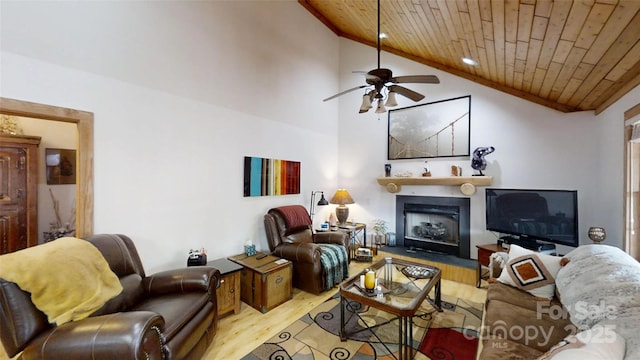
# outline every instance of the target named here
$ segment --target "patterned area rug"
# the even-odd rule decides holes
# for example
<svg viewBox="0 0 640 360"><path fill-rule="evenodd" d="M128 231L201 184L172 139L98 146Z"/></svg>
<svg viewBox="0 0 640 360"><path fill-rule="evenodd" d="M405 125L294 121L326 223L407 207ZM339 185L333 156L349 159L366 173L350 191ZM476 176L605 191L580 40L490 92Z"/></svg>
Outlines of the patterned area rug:
<svg viewBox="0 0 640 360"><path fill-rule="evenodd" d="M351 334L347 342L342 342L339 337L340 316L339 295L323 303L244 357L243 360L292 359L300 360L349 359L357 360L372 359L393 359L398 357L398 320L391 315L373 308L360 306L357 310L360 316L354 316L346 325L347 332ZM443 312L438 312L425 300L414 319L413 341L414 359L452 359L459 360L474 359L478 344L478 331L481 325L483 304L469 302L461 299L451 298L443 295ZM365 329L366 325L374 328L356 333L354 331Z"/></svg>

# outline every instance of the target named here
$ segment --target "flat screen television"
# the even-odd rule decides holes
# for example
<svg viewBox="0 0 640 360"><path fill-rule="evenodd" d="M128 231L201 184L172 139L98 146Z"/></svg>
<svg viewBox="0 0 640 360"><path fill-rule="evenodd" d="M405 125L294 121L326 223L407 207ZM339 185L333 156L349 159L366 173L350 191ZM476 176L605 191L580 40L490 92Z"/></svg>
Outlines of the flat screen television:
<svg viewBox="0 0 640 360"><path fill-rule="evenodd" d="M517 236L520 242L536 243L537 240L575 247L579 245L578 232L578 203L577 190L546 190L486 188L486 230Z"/></svg>

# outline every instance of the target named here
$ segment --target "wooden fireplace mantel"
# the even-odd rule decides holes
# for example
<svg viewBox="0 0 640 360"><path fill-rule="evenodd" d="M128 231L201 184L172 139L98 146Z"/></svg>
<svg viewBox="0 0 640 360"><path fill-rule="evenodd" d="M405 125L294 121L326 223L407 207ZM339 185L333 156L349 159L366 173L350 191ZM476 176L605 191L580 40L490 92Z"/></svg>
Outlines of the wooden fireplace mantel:
<svg viewBox="0 0 640 360"><path fill-rule="evenodd" d="M492 184L493 176L449 176L447 177L381 177L377 178L377 182L381 185L386 187L387 191L391 193L396 193L400 191L402 185L443 185L460 186L460 191L465 195L469 196L474 194L476 190L476 186L488 186Z"/></svg>

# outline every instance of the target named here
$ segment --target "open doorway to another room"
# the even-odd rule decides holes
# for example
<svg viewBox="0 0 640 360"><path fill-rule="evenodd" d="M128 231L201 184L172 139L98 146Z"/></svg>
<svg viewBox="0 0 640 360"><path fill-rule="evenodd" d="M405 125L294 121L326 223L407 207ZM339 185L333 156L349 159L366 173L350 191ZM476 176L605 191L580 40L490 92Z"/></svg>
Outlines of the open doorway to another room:
<svg viewBox="0 0 640 360"><path fill-rule="evenodd" d="M75 237L85 237L93 234L93 125L94 117L93 113L85 111L0 97L0 114L29 118L40 121L44 120L49 123L62 123L71 124L76 144L69 149L76 149L75 190ZM65 218L69 218L69 215L61 213L61 222L66 226ZM39 172L45 172L42 164ZM58 196L56 191L54 188L54 197ZM68 219L70 224L74 219Z"/></svg>
<svg viewBox="0 0 640 360"><path fill-rule="evenodd" d="M23 117L15 117L24 134L41 136L41 140L38 152L38 242L42 243L64 236L75 236L75 211L77 166L75 166L75 154L78 141L76 124ZM51 181L49 174L62 167L72 181L61 182L57 181ZM56 157L51 155L54 151L65 153L73 153L73 159L60 158L56 167L52 162ZM70 162L74 166L59 166Z"/></svg>

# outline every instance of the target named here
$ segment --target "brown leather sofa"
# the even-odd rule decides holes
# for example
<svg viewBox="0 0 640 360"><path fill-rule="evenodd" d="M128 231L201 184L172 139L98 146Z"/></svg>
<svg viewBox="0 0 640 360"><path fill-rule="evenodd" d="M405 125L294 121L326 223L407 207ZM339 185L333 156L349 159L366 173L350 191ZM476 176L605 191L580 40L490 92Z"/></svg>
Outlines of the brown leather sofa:
<svg viewBox="0 0 640 360"><path fill-rule="evenodd" d="M294 287L314 294L318 294L326 290L324 271L320 258L322 250L318 244L336 244L344 246L348 253L348 235L342 232L329 232L313 233L309 216L305 208L298 205L270 209L264 217L265 229L269 246L273 255L289 260L293 263L293 283ZM288 225L283 210L292 209L299 214L306 216L306 221L300 221L307 224L293 227Z"/></svg>
<svg viewBox="0 0 640 360"><path fill-rule="evenodd" d="M20 359L157 359L200 359L213 339L217 328L216 288L219 284L220 274L217 269L210 267L187 267L146 276L137 251L131 239L123 235L110 235L94 235L88 239L103 254L111 269L119 278L123 291L86 319L70 322L57 326L49 323L46 316L33 305L29 293L23 291L14 283L0 279L0 337L7 353L11 357L21 352Z"/></svg>

